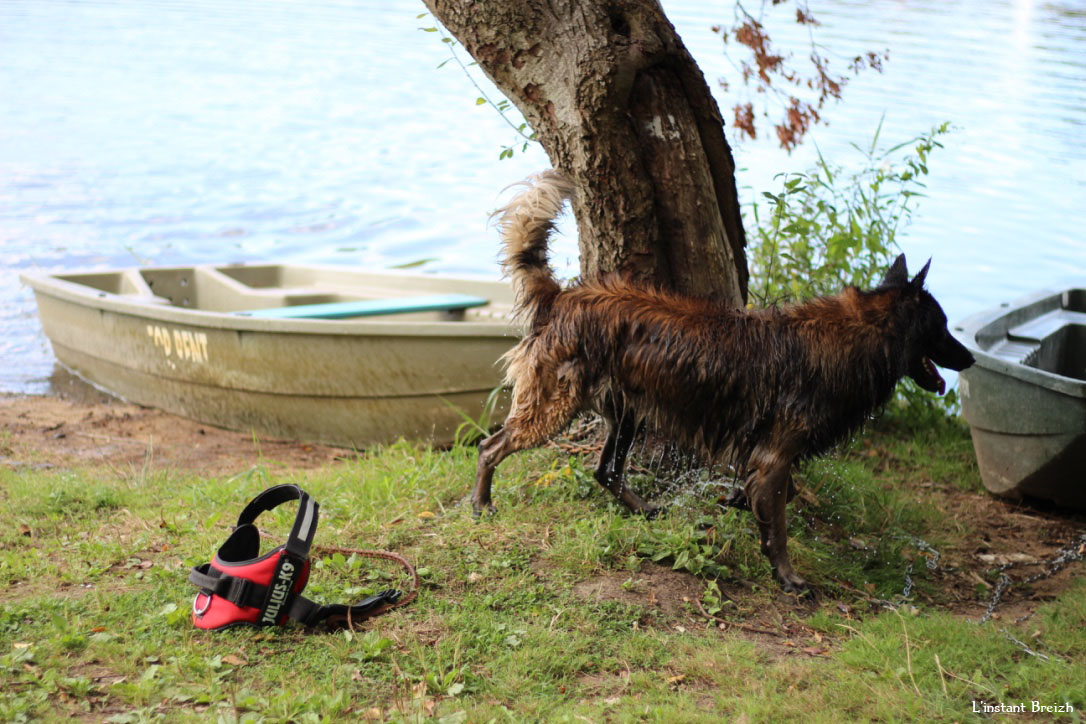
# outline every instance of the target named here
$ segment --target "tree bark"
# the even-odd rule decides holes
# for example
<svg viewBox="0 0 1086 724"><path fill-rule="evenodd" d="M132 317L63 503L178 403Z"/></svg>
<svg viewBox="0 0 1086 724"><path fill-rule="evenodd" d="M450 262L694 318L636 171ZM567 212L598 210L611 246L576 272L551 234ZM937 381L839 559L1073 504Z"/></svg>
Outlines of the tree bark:
<svg viewBox="0 0 1086 724"><path fill-rule="evenodd" d="M735 182L733 157L724 135L722 117L703 76L656 0L424 0L431 12L456 37L500 90L519 108L548 153L553 166L571 176L579 191L573 207L578 225L582 276L589 279L610 271L700 296L714 296L738 305L746 301L747 276L745 240Z"/></svg>

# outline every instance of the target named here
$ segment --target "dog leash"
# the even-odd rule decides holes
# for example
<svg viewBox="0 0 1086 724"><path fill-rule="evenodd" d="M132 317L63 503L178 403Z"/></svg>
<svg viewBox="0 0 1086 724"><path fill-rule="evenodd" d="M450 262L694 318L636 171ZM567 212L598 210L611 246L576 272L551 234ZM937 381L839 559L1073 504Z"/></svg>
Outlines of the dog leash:
<svg viewBox="0 0 1086 724"><path fill-rule="evenodd" d="M413 589L408 593L403 595L395 602L386 604L382 607L366 614L363 618L353 621L353 623L373 617L407 605L414 601L419 594L421 583L420 577L412 563L399 554L388 551L349 548L333 546L318 545L313 547L313 551L324 553L339 553L345 555L354 555L361 557L390 560L400 564L407 572L412 580ZM349 610L346 620L348 629L352 624ZM271 537L262 533L262 537Z"/></svg>

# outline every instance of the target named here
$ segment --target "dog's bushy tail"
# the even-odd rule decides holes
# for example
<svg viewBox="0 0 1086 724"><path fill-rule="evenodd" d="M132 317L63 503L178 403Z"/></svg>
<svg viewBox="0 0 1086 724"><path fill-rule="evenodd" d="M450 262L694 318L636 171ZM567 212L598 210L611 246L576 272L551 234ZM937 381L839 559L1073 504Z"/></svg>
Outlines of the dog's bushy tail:
<svg viewBox="0 0 1086 724"><path fill-rule="evenodd" d="M509 204L495 212L495 216L500 216L498 226L502 240L502 269L511 277L515 295L515 315L523 322L532 327L540 311L548 306L561 289L548 264L547 243L565 201L573 195L574 189L572 182L560 172L549 170L532 176L523 182L528 188L518 194Z"/></svg>

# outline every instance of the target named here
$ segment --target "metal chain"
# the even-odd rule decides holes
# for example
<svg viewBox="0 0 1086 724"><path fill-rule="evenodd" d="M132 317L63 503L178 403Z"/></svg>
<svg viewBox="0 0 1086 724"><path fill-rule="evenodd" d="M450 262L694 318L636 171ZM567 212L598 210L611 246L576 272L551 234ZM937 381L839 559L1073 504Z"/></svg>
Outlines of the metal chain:
<svg viewBox="0 0 1086 724"><path fill-rule="evenodd" d="M922 552L931 554L925 557L925 565L931 571L938 571L941 553L926 541L916 536L911 536L907 538L909 543ZM904 585L902 593L897 602L882 601L883 605L895 608L906 602L911 596L915 586L915 582L912 576L914 569L912 560L906 566L904 573Z"/></svg>
<svg viewBox="0 0 1086 724"><path fill-rule="evenodd" d="M1028 584L1053 576L1069 564L1083 559L1086 554L1086 531L1083 531L1075 541L1059 551L1051 560L1040 563L1044 568L1038 573L1023 578L1019 583ZM1020 562L1009 562L1000 566L996 571L1000 575L984 614L976 623L983 624L990 620L1008 588L1015 582L1005 571L1013 567L1023 565L1039 565ZM925 566L932 572L940 569L941 553L928 542L916 536L911 536L908 541L920 551L928 554L925 558ZM912 576L914 563L908 562L904 572L904 586L901 595L896 602L888 601L878 601L883 605L892 608L900 606L910 598L915 586ZM1015 640L1027 652L1040 656L1020 642ZM956 569L945 566L944 571L950 572Z"/></svg>
<svg viewBox="0 0 1086 724"><path fill-rule="evenodd" d="M941 553L928 542L916 536L909 537L909 542L920 551L930 555L925 557L925 565L929 570L934 572L939 569L939 564L941 557ZM898 605L910 598L914 588L914 581L911 574L913 573L913 563L911 560L907 565L904 574L904 587Z"/></svg>
<svg viewBox="0 0 1086 724"><path fill-rule="evenodd" d="M1053 559L1039 564L1029 564L1022 562L1009 562L997 567L996 572L1000 574L1000 578L993 591L984 616L976 622L981 625L991 619L1006 590L1014 581L1004 572L1013 567L1023 565L1039 565L1044 566L1040 572L1023 578L1019 583L1028 584L1053 576L1070 563L1083 560L1086 550L1086 531L1083 531L1076 540L1059 551Z"/></svg>
<svg viewBox="0 0 1086 724"><path fill-rule="evenodd" d="M928 569L934 571L938 569L941 556L940 552L924 540L914 536L910 541L914 546L923 552L929 553L932 555L926 558L925 562Z"/></svg>
<svg viewBox="0 0 1086 724"><path fill-rule="evenodd" d="M983 624L991 619L1005 592L1015 581L1004 572L1010 568L1023 565L1040 565L1044 568L1038 573L1023 578L1019 583L1028 584L1053 576L1070 563L1083 560L1086 555L1086 531L1082 531L1075 541L1059 551L1051 560L1039 563L1009 562L998 567L995 572L999 573L1000 577L994 588L984 614L976 623ZM904 572L904 585L902 593L896 601L870 599L888 608L894 609L905 603L910 597L914 589L915 583L912 577L914 563L908 562ZM912 536L907 539L917 549L930 555L925 556L925 566L932 571L940 569L941 553L926 541L916 536ZM1027 645L1005 633L1008 638L1032 655L1044 658L1048 657L1032 650ZM946 572L953 572L956 568L948 566L942 568Z"/></svg>
<svg viewBox="0 0 1086 724"><path fill-rule="evenodd" d="M1000 629L1006 638L1021 648L1025 652L1028 654L1046 661L1055 658L1058 662L1059 658L1033 650L1030 646L1013 636L1006 628Z"/></svg>
<svg viewBox="0 0 1086 724"><path fill-rule="evenodd" d="M1024 578L1022 583L1031 583L1055 574L1072 562L1083 560L1086 555L1086 531L1083 531L1077 540L1060 551L1058 555L1047 564L1048 568L1040 573Z"/></svg>
<svg viewBox="0 0 1086 724"><path fill-rule="evenodd" d="M988 621L992 616L1001 599L1004 592L1010 585L1013 581L1010 577L1003 573L1001 568L1000 573L1000 578L995 588L991 597L985 614L977 623L982 624Z"/></svg>
<svg viewBox="0 0 1086 724"><path fill-rule="evenodd" d="M903 602L910 597L914 586L914 582L911 576L913 569L913 565L911 561L907 565L904 575L905 583L901 597Z"/></svg>
<svg viewBox="0 0 1086 724"><path fill-rule="evenodd" d="M907 602L913 593L915 582L912 576L914 569L913 561L908 561L903 574L904 584L902 592L895 602L882 599L871 599L872 601L890 609L895 609ZM939 568L940 553L930 544L918 537L912 536L907 538L912 545L923 552L929 553L931 557L925 557L925 564L929 570L934 571Z"/></svg>

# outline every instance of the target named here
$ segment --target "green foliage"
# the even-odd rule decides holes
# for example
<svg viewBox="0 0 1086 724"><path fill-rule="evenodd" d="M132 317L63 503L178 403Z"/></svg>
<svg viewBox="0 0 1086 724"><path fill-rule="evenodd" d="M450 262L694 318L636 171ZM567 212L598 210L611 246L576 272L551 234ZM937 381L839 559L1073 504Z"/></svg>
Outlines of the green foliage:
<svg viewBox="0 0 1086 724"><path fill-rule="evenodd" d="M728 569L717 561L731 542L732 534L723 532L714 525L713 519L706 517L693 523L678 528L668 525L653 526L647 530L637 549L637 553L655 562L671 562L673 570L684 570L698 576L716 578L728 575Z"/></svg>
<svg viewBox="0 0 1086 724"><path fill-rule="evenodd" d="M750 295L760 304L795 302L837 292L847 284L867 289L877 284L899 250L897 234L913 215L916 198L923 196L930 152L943 146L938 139L950 130L947 122L916 138L883 150L878 145L881 123L867 149L852 144L863 156L859 171L849 173L819 155L818 165L808 173L781 174L782 186L778 193L763 192L766 205L752 204L754 238L749 255L751 270ZM902 151L911 146L915 154L901 156Z"/></svg>
<svg viewBox="0 0 1086 724"><path fill-rule="evenodd" d="M537 136L523 120L519 124L509 117L513 105L506 99L494 101L477 81L469 68L478 64L474 61L465 63L456 52L457 42L438 26L427 26L417 28L422 32L438 34L442 43L446 45L450 56L437 66L438 70L453 61L462 71L479 95L474 101L477 106L490 106L516 134L516 139L510 145L503 144L498 160L504 160L513 157L519 145L521 153L525 153L531 144L537 142ZM415 17L420 20L427 17L430 13L420 13Z"/></svg>
<svg viewBox="0 0 1086 724"><path fill-rule="evenodd" d="M750 205L754 223L748 225L753 237L749 250L751 300L761 305L798 302L837 292L849 285L868 290L876 286L900 249L897 235L911 219L918 199L923 197L930 153L943 146L939 139L950 130L946 122L925 134L886 149L879 147L881 122L867 148L852 145L862 156L858 171L849 172L819 156L818 166L806 173L782 174L778 193L764 192L765 202ZM889 411L915 428L932 424L960 410L959 398L953 389L940 399L907 379L901 382Z"/></svg>
<svg viewBox="0 0 1086 724"><path fill-rule="evenodd" d="M343 635L348 644L354 642L358 650L351 653L350 658L361 663L386 660L390 650L394 645L393 641L380 635L377 631L369 631L359 638L351 631L342 631Z"/></svg>
<svg viewBox="0 0 1086 724"><path fill-rule="evenodd" d="M715 615L721 612L730 601L725 596L721 590L717 581L713 580L707 582L702 598L703 606L708 614Z"/></svg>
<svg viewBox="0 0 1086 724"><path fill-rule="evenodd" d="M489 435L496 423L495 414L498 408L498 404L504 391L504 387L498 386L490 391L478 416L474 418L460 408L453 405L447 401L443 400L445 404L454 410L463 420L454 432L454 439L453 446L458 447L471 447L483 438Z"/></svg>
<svg viewBox="0 0 1086 724"><path fill-rule="evenodd" d="M339 552L334 552L329 556L317 557L313 565L316 570L329 572L309 584L308 593L321 600L334 601L358 600L398 584L397 577L387 571L373 565L373 559L358 556L352 552L348 557Z"/></svg>
<svg viewBox="0 0 1086 724"><path fill-rule="evenodd" d="M893 398L885 411L887 416L907 427L917 431L933 428L939 428L956 419L961 410L961 401L956 389L948 389L942 397L921 388L910 378L904 378L899 382Z"/></svg>

